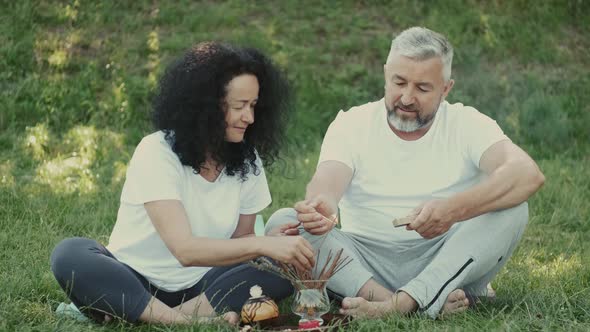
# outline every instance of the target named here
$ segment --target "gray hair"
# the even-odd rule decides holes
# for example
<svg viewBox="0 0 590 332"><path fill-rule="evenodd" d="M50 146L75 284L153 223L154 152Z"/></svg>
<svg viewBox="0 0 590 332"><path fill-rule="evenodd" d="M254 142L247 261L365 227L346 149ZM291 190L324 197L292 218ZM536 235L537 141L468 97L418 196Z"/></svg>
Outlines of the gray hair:
<svg viewBox="0 0 590 332"><path fill-rule="evenodd" d="M387 61L389 63L394 53L419 61L426 60L436 57L440 57L443 64L443 77L445 81L450 80L453 54L453 48L449 41L443 35L423 27L413 27L403 31L393 39Z"/></svg>

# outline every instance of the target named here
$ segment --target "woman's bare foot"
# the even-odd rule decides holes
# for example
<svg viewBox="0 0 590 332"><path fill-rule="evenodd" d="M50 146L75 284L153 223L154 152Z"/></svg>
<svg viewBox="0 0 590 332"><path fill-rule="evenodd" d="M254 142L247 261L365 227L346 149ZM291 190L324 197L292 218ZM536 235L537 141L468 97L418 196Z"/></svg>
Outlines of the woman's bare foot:
<svg viewBox="0 0 590 332"><path fill-rule="evenodd" d="M342 307L340 310L340 314L350 315L355 317L370 318L382 317L387 314L396 312L404 314L412 312L417 309L417 304L406 292L400 292L395 294L394 298L390 301L376 302L372 302L360 297L356 297L352 298L348 297L342 301ZM469 306L469 301L463 290L457 289L449 294L441 312L442 315L449 315L467 310Z"/></svg>
<svg viewBox="0 0 590 332"><path fill-rule="evenodd" d="M441 311L441 315L443 316L461 312L466 311L469 307L469 301L464 291L460 289L456 289L448 295L446 302L443 307Z"/></svg>
<svg viewBox="0 0 590 332"><path fill-rule="evenodd" d="M237 313L235 312L228 312L220 316L202 317L198 317L197 320L200 323L206 324L215 323L228 323L231 325L238 325L239 321L239 317Z"/></svg>
<svg viewBox="0 0 590 332"><path fill-rule="evenodd" d="M231 325L238 325L239 321L239 316L237 313L232 311L233 312L228 312L223 315L223 319L228 323Z"/></svg>

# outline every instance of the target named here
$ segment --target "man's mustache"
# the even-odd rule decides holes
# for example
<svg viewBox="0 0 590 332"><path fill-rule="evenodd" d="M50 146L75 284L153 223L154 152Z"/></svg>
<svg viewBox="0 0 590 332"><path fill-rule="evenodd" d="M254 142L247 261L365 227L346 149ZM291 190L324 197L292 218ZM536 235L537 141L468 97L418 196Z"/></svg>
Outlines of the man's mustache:
<svg viewBox="0 0 590 332"><path fill-rule="evenodd" d="M396 103L394 106L394 108L402 108L408 111L419 112L420 110L416 107L411 104L409 105L405 105L400 103Z"/></svg>

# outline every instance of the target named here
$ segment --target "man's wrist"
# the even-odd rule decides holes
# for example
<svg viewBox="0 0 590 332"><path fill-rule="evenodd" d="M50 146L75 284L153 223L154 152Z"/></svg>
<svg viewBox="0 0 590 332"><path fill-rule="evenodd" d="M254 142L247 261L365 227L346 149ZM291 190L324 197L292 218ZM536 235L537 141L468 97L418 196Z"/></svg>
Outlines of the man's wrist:
<svg viewBox="0 0 590 332"><path fill-rule="evenodd" d="M462 221L466 219L469 212L468 203L461 194L457 194L446 199L447 210L449 215L454 223Z"/></svg>

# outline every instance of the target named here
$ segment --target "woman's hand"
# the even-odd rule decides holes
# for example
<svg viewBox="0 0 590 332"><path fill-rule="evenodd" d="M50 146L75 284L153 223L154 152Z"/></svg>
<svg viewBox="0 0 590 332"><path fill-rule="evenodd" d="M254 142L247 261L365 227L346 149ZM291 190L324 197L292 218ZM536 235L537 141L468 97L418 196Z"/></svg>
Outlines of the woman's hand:
<svg viewBox="0 0 590 332"><path fill-rule="evenodd" d="M298 236L266 236L261 238L263 247L262 252L264 256L268 256L276 261L294 265L298 269L302 271L312 269L315 264L315 254L313 248L309 242L302 237L297 235Z"/></svg>
<svg viewBox="0 0 590 332"><path fill-rule="evenodd" d="M299 235L299 231L298 226L301 224L298 222L292 222L270 229L266 235L269 236L282 236L295 235Z"/></svg>

